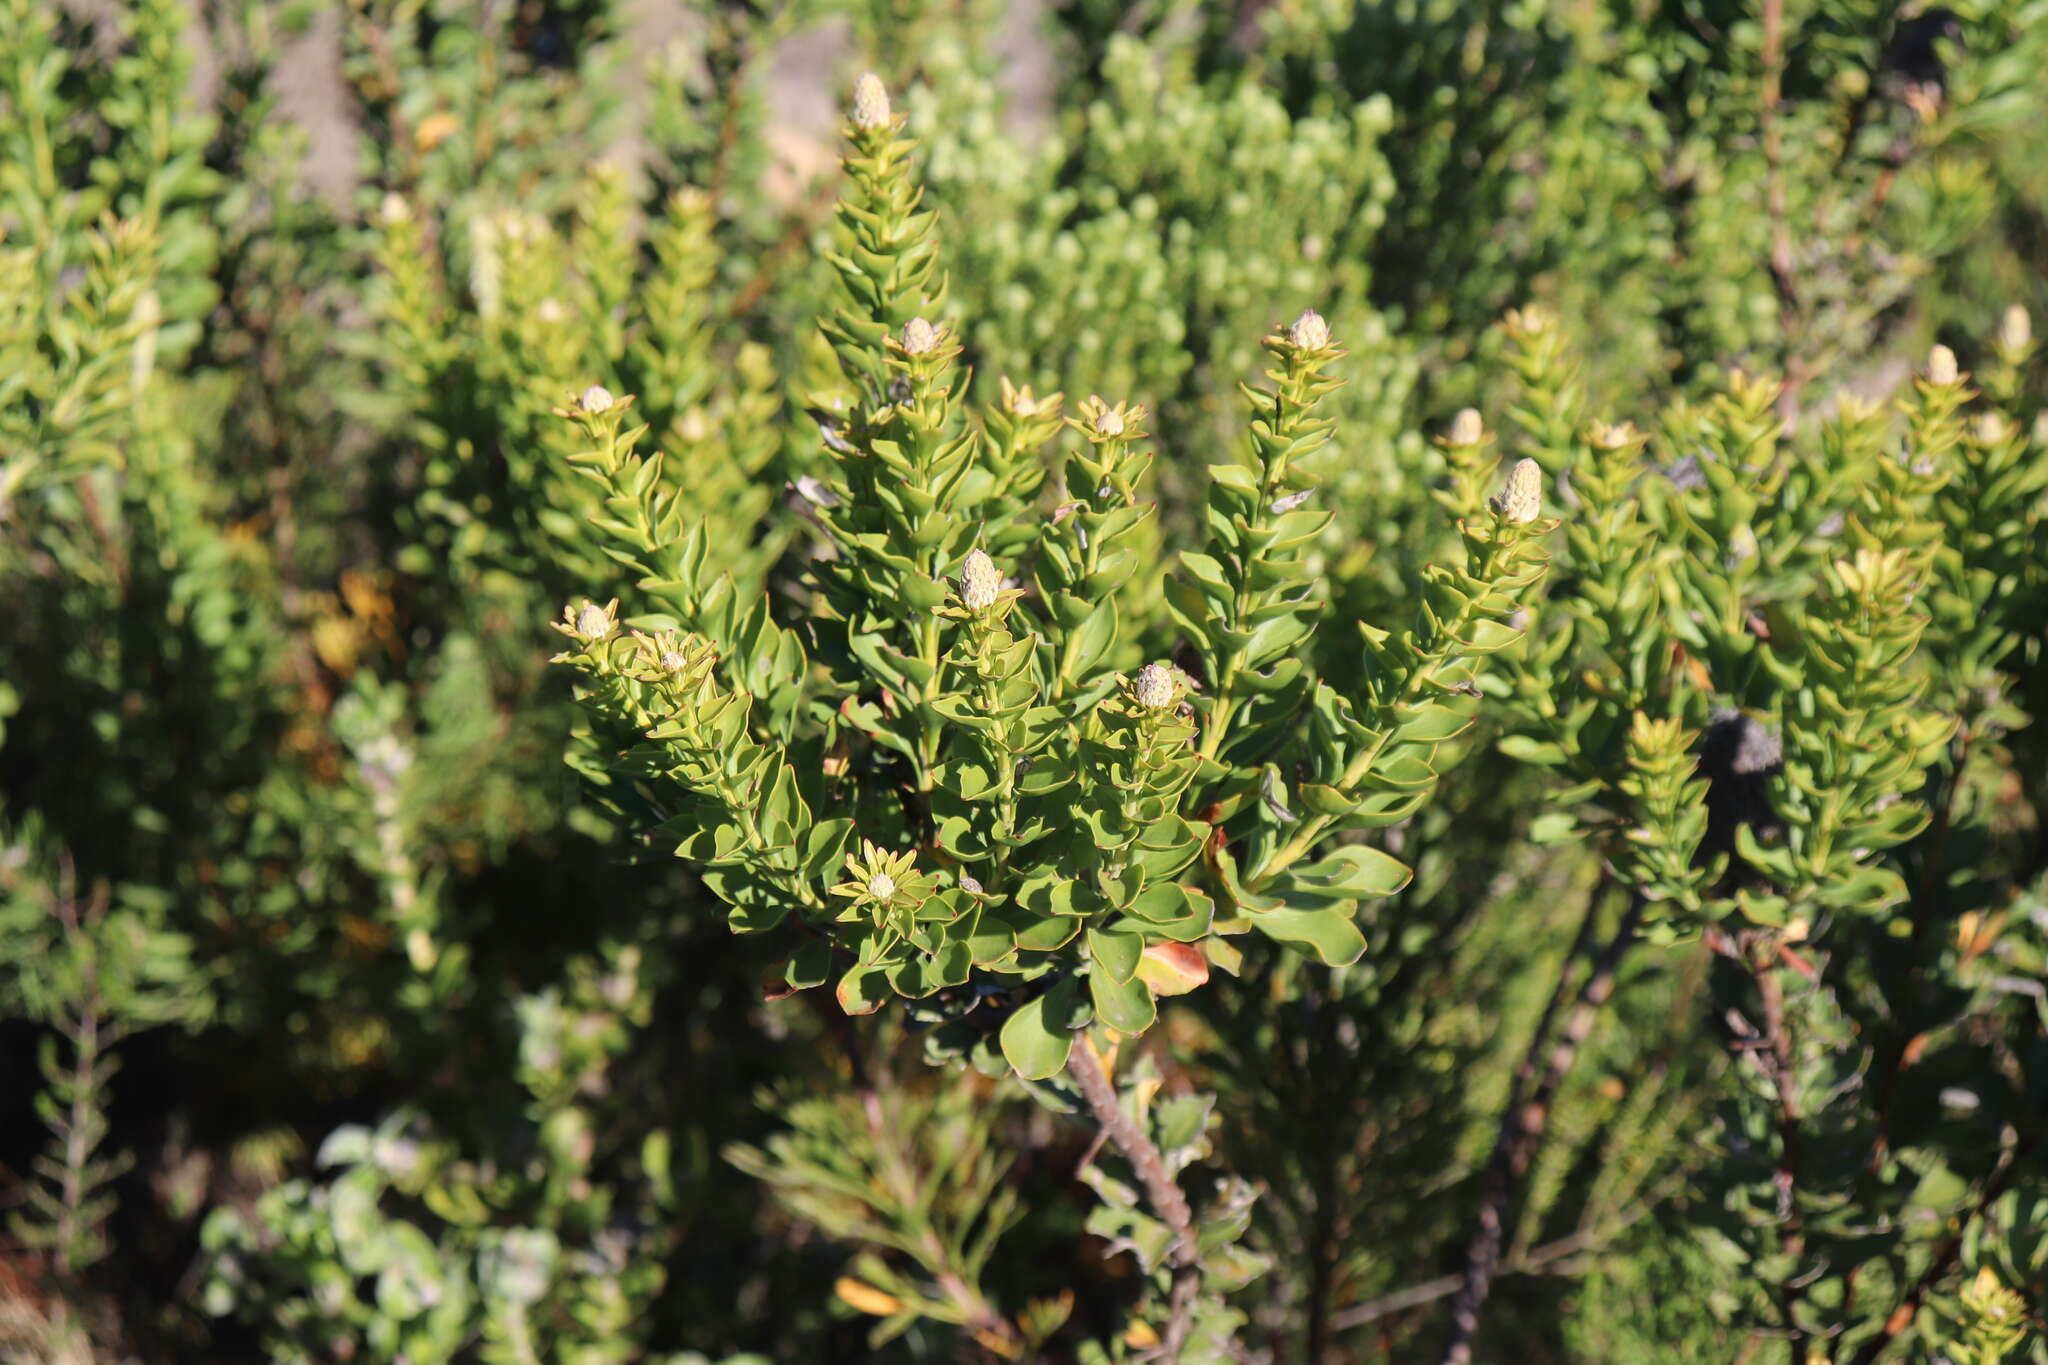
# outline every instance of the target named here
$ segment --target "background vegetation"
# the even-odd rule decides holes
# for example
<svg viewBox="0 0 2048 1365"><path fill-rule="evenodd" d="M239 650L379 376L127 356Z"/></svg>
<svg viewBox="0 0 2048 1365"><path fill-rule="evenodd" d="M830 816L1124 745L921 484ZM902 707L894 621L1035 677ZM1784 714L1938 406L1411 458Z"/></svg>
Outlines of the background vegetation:
<svg viewBox="0 0 2048 1365"><path fill-rule="evenodd" d="M0 1L0 1356L25 1361L1415 1360L2048 1361L2048 804L2045 370L2029 319L2048 315L2048 2L1304 0L1300 3L753 3ZM1110 889L1093 918L1020 889L996 944L947 949L985 867ZM302 113L323 52L352 136ZM966 577L977 545L1009 599Z"/></svg>

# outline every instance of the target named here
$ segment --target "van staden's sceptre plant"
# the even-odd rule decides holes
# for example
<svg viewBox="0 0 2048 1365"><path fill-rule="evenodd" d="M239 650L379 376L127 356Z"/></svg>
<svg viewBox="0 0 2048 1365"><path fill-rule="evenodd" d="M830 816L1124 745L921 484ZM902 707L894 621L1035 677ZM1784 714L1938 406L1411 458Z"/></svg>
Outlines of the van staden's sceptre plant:
<svg viewBox="0 0 2048 1365"><path fill-rule="evenodd" d="M1142 406L1090 397L1064 416L1062 398L1008 385L987 411L969 410L934 220L911 177L903 119L872 75L856 87L835 257L845 300L821 325L839 372L813 400L822 439L819 465L793 484L822 536L789 628L721 583L671 463L639 452L630 400L593 386L561 411L591 446L571 461L596 483L635 602L570 605L559 624L591 724L578 763L698 870L738 933L786 933L790 992L833 984L840 1007L864 1015L897 997L933 1028L931 1048L1039 1083L1064 1107L1063 1073L1135 1171L1152 1213L1127 1192L1102 1214L1171 1291L1161 1319L1167 1356L1230 1324L1219 1300L1198 1299L1200 1280L1239 1284L1256 1266L1232 1247L1251 1198L1236 1190L1197 1221L1160 1151L1111 1088L1117 1045L1153 1026L1157 997L1190 991L1240 960L1231 938L1256 931L1335 967L1364 953L1359 905L1405 886L1411 870L1357 835L1407 819L1432 795L1443 745L1469 726L1486 658L1521 637L1512 617L1545 568L1538 465L1519 462L1496 495L1458 523L1462 562L1426 568L1412 621L1361 625L1354 668L1319 677L1307 647L1329 611L1317 584L1316 541L1330 517L1314 504L1333 424L1318 414L1344 352L1313 310L1265 338L1266 385L1244 387L1250 433L1237 461L1209 467L1202 543L1165 579L1144 557L1149 453Z"/></svg>

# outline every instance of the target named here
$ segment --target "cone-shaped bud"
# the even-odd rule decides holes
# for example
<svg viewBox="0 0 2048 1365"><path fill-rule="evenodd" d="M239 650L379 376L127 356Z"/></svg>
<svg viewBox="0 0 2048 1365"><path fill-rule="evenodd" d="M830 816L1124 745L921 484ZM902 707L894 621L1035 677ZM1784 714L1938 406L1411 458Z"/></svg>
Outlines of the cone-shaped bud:
<svg viewBox="0 0 2048 1365"><path fill-rule="evenodd" d="M1926 376L1929 382L1938 386L1952 385L1957 382L1959 375L1957 360L1952 350L1945 345L1937 344L1929 352L1926 368Z"/></svg>
<svg viewBox="0 0 2048 1365"><path fill-rule="evenodd" d="M964 562L958 586L961 601L967 608L977 611L985 610L994 604L1000 592L1001 577L993 560L979 548L969 551Z"/></svg>
<svg viewBox="0 0 2048 1365"><path fill-rule="evenodd" d="M2026 347L2032 341L2031 320L2027 309L2016 302L2005 309L1999 325L1998 338L2001 345L2009 350L2018 350Z"/></svg>
<svg viewBox="0 0 2048 1365"><path fill-rule="evenodd" d="M609 638L614 631L615 625L610 611L593 603L586 602L576 615L576 629L578 634L593 642Z"/></svg>
<svg viewBox="0 0 2048 1365"><path fill-rule="evenodd" d="M1318 313L1311 309L1304 310L1288 329L1287 339L1296 350L1312 352L1320 351L1330 346L1331 334L1325 319Z"/></svg>
<svg viewBox="0 0 2048 1365"><path fill-rule="evenodd" d="M1466 407L1454 415L1446 437L1450 445L1460 447L1477 446L1485 437L1483 418L1475 408Z"/></svg>
<svg viewBox="0 0 2048 1365"><path fill-rule="evenodd" d="M1094 425L1097 432L1105 436L1121 436L1126 428L1125 420L1122 414L1112 409L1105 409L1095 417Z"/></svg>
<svg viewBox="0 0 2048 1365"><path fill-rule="evenodd" d="M2004 418L1998 412L1985 412L1978 417L1975 429L1975 436L1978 443L1983 446L1995 446L2004 442L2010 434L2011 428Z"/></svg>
<svg viewBox="0 0 2048 1365"><path fill-rule="evenodd" d="M1492 499L1490 505L1506 521L1517 524L1527 524L1536 520L1541 511L1541 468L1533 459L1523 458L1514 465L1501 492Z"/></svg>
<svg viewBox="0 0 2048 1365"><path fill-rule="evenodd" d="M892 115L892 107L887 88L874 72L866 72L859 77L854 88L851 115L855 127L865 130L879 129L888 124Z"/></svg>
<svg viewBox="0 0 2048 1365"><path fill-rule="evenodd" d="M938 330L927 320L921 317L910 320L903 328L900 343L906 354L914 355L926 354L935 348L939 339Z"/></svg>
<svg viewBox="0 0 2048 1365"><path fill-rule="evenodd" d="M1171 670L1156 663L1144 665L1134 678L1134 696L1139 705L1151 710L1160 710L1172 705L1176 699L1175 679Z"/></svg>
<svg viewBox="0 0 2048 1365"><path fill-rule="evenodd" d="M887 900L897 892L897 884L888 873L878 871L871 876L867 885L868 892L878 900Z"/></svg>
<svg viewBox="0 0 2048 1365"><path fill-rule="evenodd" d="M1625 421L1619 424L1610 424L1604 421L1594 421L1589 434L1591 442L1596 448L1607 450L1620 450L1638 442L1642 438L1632 422Z"/></svg>
<svg viewBox="0 0 2048 1365"><path fill-rule="evenodd" d="M589 414L601 413L610 409L616 401L610 391L601 385L592 384L579 396L578 405L582 412Z"/></svg>

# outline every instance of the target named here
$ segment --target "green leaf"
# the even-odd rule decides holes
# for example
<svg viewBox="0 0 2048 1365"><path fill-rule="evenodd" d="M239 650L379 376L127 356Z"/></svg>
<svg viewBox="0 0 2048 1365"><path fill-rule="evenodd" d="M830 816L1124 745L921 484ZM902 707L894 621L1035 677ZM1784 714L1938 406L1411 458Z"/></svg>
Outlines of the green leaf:
<svg viewBox="0 0 2048 1365"><path fill-rule="evenodd" d="M1135 933L1089 928L1086 935L1091 959L1101 971L1117 982L1127 982L1136 971L1144 947L1142 938Z"/></svg>
<svg viewBox="0 0 2048 1365"><path fill-rule="evenodd" d="M1351 845L1340 849L1310 867L1293 871L1289 880L1316 894L1352 897L1378 897L1392 894L1407 886L1414 874L1408 866L1384 852L1366 845Z"/></svg>
<svg viewBox="0 0 2048 1365"><path fill-rule="evenodd" d="M1326 966L1348 965L1363 955L1367 943L1348 912L1332 910L1277 910L1253 913L1249 918L1254 927L1276 941L1308 948Z"/></svg>
<svg viewBox="0 0 2048 1365"><path fill-rule="evenodd" d="M1002 1026L1000 1037L1003 1054L1020 1076L1028 1080L1044 1080L1064 1070L1074 1038L1074 1030L1086 1023L1087 1009L1074 978L1067 977L1054 984L1048 991L1019 1007Z"/></svg>
<svg viewBox="0 0 2048 1365"><path fill-rule="evenodd" d="M1143 980L1133 977L1122 982L1113 981L1104 972L1089 973L1090 991L1096 1015L1113 1029L1130 1036L1140 1035L1156 1020L1156 1008L1150 987Z"/></svg>

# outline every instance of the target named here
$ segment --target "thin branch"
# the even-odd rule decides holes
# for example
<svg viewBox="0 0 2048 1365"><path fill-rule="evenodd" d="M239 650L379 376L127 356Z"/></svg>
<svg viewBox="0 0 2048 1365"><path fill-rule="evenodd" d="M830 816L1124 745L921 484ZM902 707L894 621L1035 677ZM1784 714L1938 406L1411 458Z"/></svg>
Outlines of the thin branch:
<svg viewBox="0 0 2048 1365"><path fill-rule="evenodd" d="M1498 1273L1503 1276L1554 1274L1567 1275L1582 1273L1587 1267L1572 1258L1594 1250L1648 1214L1654 1202L1646 1201L1620 1218L1601 1226L1584 1228L1506 1260ZM1355 1305L1332 1316L1331 1327L1337 1331L1351 1330L1403 1310L1445 1298L1457 1292L1465 1280L1462 1273L1450 1273Z"/></svg>
<svg viewBox="0 0 2048 1365"><path fill-rule="evenodd" d="M1174 1269L1168 1325L1156 1358L1166 1362L1177 1362L1191 1331L1200 1276L1198 1251L1191 1210L1181 1189L1168 1172L1160 1149L1121 1108L1104 1060L1084 1037L1078 1043L1068 1068L1099 1126L1132 1166L1153 1207L1170 1228L1174 1239L1168 1258Z"/></svg>
<svg viewBox="0 0 2048 1365"><path fill-rule="evenodd" d="M1451 1336L1442 1358L1443 1365L1469 1365L1484 1306L1497 1273L1510 1210L1547 1124L1550 1106L1574 1064L1614 984L1619 963L1633 940L1646 901L1640 892L1634 892L1613 936L1606 942L1583 986L1538 1085L1525 1102L1520 1093L1511 1095L1485 1179L1477 1229L1469 1245L1457 1295L1453 1302ZM1540 1034L1531 1043L1531 1062L1545 1041Z"/></svg>
<svg viewBox="0 0 2048 1365"><path fill-rule="evenodd" d="M1762 1043L1770 1060L1769 1067L1777 1097L1777 1122L1780 1144L1777 1178L1780 1220L1779 1251L1795 1261L1805 1253L1803 1226L1796 1200L1801 1152L1800 1131L1801 1118L1792 1042L1786 1022L1782 987L1775 973L1778 958L1777 945L1767 941L1768 956L1760 961L1752 956L1751 963L1764 1014ZM1785 1284L1781 1309L1789 1331L1794 1365L1805 1358L1794 1314L1802 1286L1796 1277Z"/></svg>

